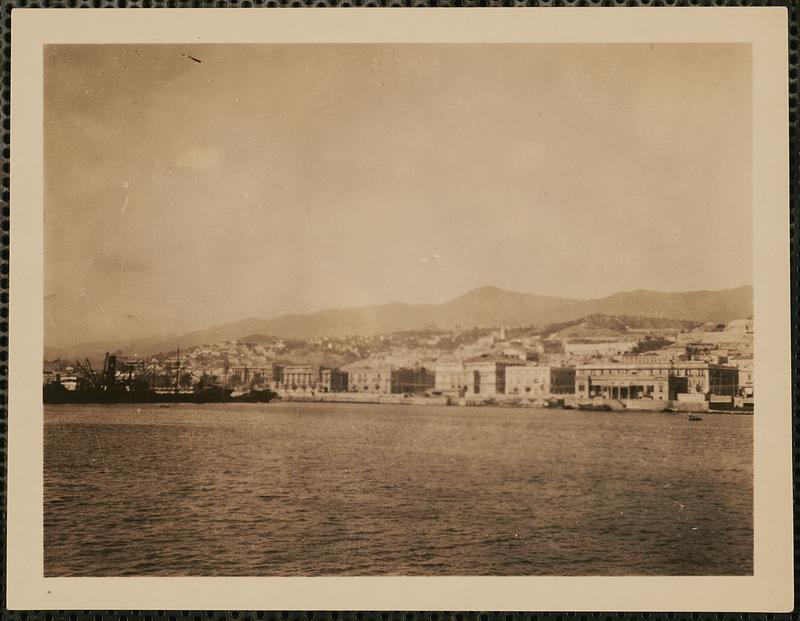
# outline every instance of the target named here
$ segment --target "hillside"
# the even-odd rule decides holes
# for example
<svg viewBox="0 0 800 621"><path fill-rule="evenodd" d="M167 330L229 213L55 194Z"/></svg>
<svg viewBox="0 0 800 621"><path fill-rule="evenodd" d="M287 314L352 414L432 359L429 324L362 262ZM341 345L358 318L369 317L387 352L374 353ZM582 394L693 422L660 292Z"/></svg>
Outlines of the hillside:
<svg viewBox="0 0 800 621"><path fill-rule="evenodd" d="M733 289L671 293L639 290L619 293L600 299L582 300L543 296L508 291L494 287L481 287L440 305L395 303L357 308L332 309L306 314L283 315L269 320L253 318L200 331L179 335L158 335L150 338L86 344L64 349L45 348L45 359L96 356L106 351L143 355L175 349L176 345L184 348L255 335L267 335L283 338L335 337L340 336L367 336L413 330L464 328L479 326L543 325L572 321L595 315L659 318L670 320L724 323L733 319L752 317L752 287L745 286Z"/></svg>
<svg viewBox="0 0 800 621"><path fill-rule="evenodd" d="M653 332L690 330L699 326L701 322L687 320L637 316L595 314L575 320L550 324L537 331L542 336L553 338L587 338L618 337L634 331L649 331Z"/></svg>

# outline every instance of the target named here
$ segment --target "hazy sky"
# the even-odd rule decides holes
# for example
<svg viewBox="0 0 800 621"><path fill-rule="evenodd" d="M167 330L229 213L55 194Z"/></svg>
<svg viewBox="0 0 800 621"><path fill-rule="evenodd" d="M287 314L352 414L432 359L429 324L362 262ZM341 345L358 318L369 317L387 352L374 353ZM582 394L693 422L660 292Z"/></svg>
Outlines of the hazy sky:
<svg viewBox="0 0 800 621"><path fill-rule="evenodd" d="M48 46L45 56L45 341L52 346L194 329L244 318L395 301L441 302L484 284L533 293L588 298L630 289L683 290L726 288L752 283L751 55L750 45L270 45Z"/></svg>

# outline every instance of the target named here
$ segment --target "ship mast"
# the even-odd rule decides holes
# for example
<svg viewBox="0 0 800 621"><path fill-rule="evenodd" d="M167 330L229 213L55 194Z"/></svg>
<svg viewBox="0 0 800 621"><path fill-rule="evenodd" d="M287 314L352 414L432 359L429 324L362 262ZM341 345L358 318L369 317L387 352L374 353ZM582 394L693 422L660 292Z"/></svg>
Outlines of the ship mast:
<svg viewBox="0 0 800 621"><path fill-rule="evenodd" d="M178 346L177 351L176 371L175 386L175 394L179 393L180 389L180 349Z"/></svg>

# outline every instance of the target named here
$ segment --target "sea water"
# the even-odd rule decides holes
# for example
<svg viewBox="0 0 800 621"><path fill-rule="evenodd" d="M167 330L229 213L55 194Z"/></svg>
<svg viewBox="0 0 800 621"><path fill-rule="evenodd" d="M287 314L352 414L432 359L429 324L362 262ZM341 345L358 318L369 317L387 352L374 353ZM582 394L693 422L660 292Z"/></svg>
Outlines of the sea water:
<svg viewBox="0 0 800 621"><path fill-rule="evenodd" d="M753 416L710 414L693 423L683 414L595 412L512 408L309 403L254 404L46 406L44 432L44 559L46 576L214 575L223 576L416 575L751 575L753 568Z"/></svg>

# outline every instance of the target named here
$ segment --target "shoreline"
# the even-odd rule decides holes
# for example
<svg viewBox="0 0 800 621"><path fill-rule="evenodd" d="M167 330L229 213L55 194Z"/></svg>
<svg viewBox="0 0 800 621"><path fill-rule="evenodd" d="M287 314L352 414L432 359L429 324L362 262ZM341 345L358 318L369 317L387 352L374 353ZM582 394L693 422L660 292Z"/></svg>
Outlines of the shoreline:
<svg viewBox="0 0 800 621"><path fill-rule="evenodd" d="M521 402L517 400L502 397L479 400L474 398L439 396L434 397L353 393L322 393L313 395L280 395L271 402L276 403L339 403L406 406L419 405L481 408L488 407L523 409L548 409L569 411L628 412L644 412L686 414L712 413L753 416L753 410L737 409L713 409L708 407L708 402L703 403L704 407L697 407L697 403L688 404L676 401L648 401L636 404L634 400L617 400L613 403L576 399L557 399L558 405L553 405L540 401Z"/></svg>
<svg viewBox="0 0 800 621"><path fill-rule="evenodd" d="M483 399L441 396L410 396L395 394L337 393L320 393L316 394L280 394L268 401L228 400L221 401L209 400L135 401L94 401L46 402L42 405L129 405L133 406L150 405L166 408L182 404L197 405L276 404L284 403L317 404L389 405L396 406L432 406L441 407L558 410L565 412L589 411L598 413L641 412L675 414L719 414L753 416L754 411L745 409L711 409L708 402L694 402L638 400L588 400L574 397L532 401L522 400L503 396Z"/></svg>

